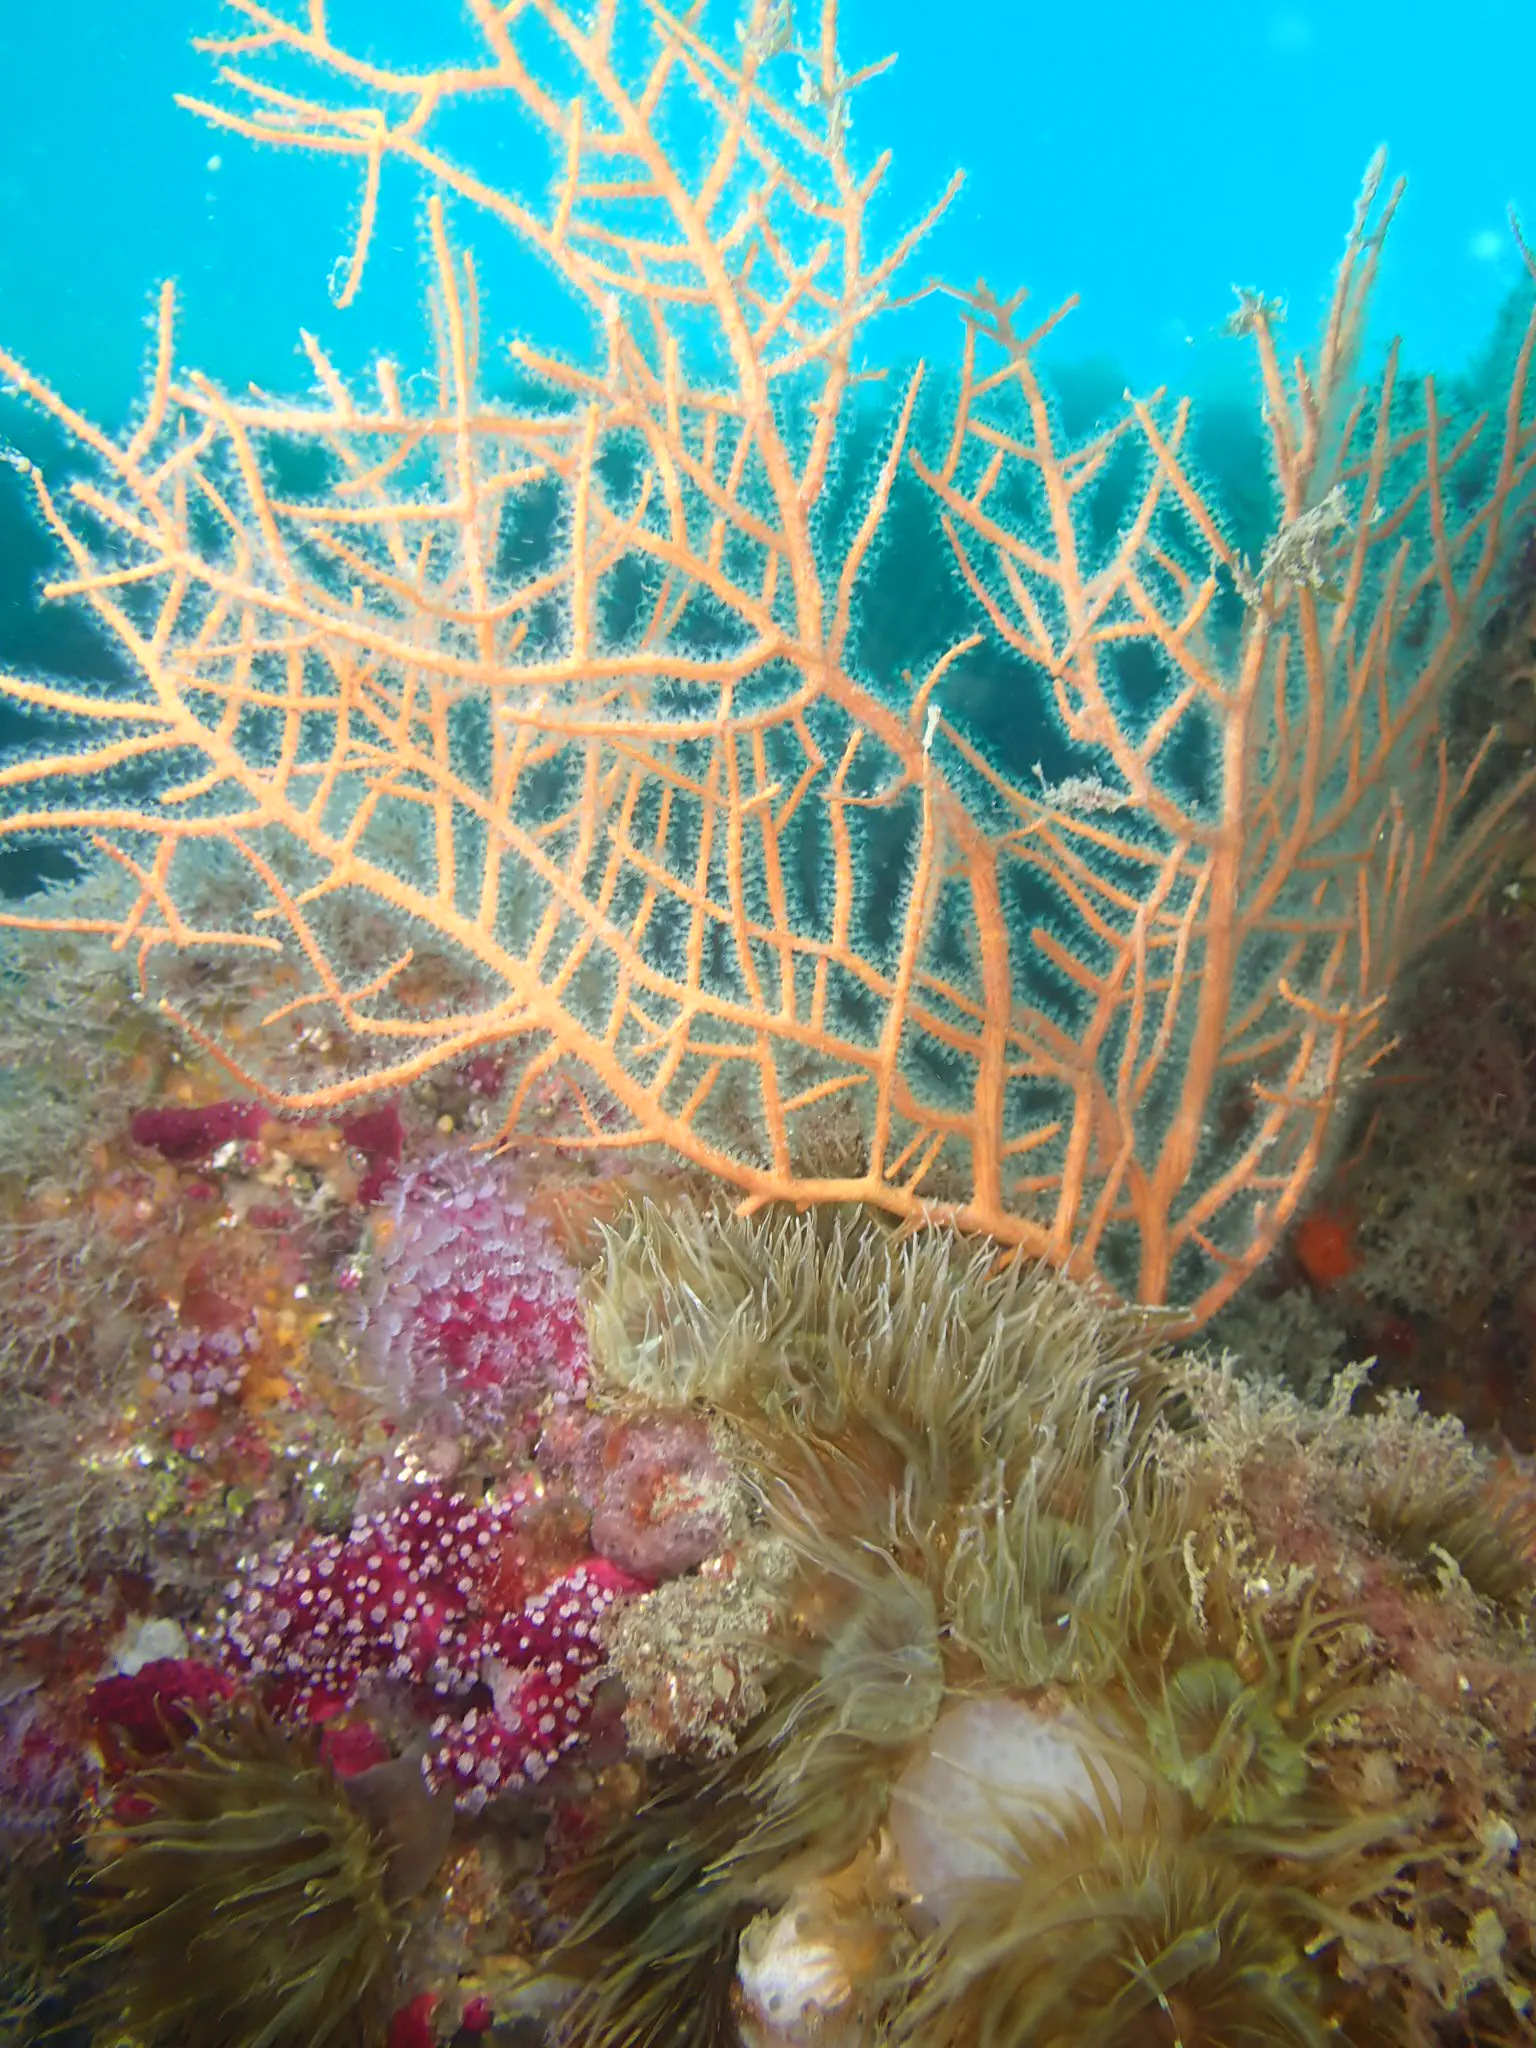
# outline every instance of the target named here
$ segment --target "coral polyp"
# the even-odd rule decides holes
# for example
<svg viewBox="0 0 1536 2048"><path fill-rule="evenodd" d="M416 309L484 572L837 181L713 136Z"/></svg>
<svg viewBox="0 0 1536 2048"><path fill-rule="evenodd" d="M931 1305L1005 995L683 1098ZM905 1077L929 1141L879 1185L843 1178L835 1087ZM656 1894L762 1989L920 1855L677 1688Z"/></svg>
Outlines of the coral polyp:
<svg viewBox="0 0 1536 2048"><path fill-rule="evenodd" d="M536 1550L526 1511L539 1494L527 1481L500 1504L476 1503L432 1487L415 1490L388 1514L359 1520L345 1540L322 1536L297 1549L286 1546L257 1566L253 1583L228 1588L238 1601L222 1619L221 1650L233 1667L251 1676L282 1717L322 1723L389 1689L420 1701L432 1738L423 1766L433 1786L446 1783L465 1804L476 1809L504 1788L539 1782L584 1733L601 1653L597 1623L618 1597L641 1584L604 1558L590 1558L553 1577L529 1567Z"/></svg>

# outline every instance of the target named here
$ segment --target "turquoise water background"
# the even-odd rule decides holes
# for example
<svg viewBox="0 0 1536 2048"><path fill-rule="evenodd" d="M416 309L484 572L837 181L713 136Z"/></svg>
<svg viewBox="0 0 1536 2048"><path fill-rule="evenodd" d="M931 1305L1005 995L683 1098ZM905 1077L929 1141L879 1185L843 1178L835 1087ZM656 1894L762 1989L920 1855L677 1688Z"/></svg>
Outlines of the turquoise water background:
<svg viewBox="0 0 1536 2048"><path fill-rule="evenodd" d="M1381 141L1411 182L1379 294L1379 330L1402 330L1415 364L1451 369L1474 351L1519 270L1505 215L1513 202L1536 227L1536 9L1517 0L1464 0L1455 8L1375 0L1292 6L1213 0L1037 6L1026 0L846 0L841 41L850 65L896 50L901 62L859 102L854 141L862 158L892 147L887 223L910 221L961 165L969 182L919 264L967 283L982 271L1001 289L1028 282L1040 302L1082 293L1064 355L1111 360L1133 385L1201 383L1207 340L1229 311L1234 281L1288 299L1298 342L1312 329L1364 164ZM223 379L299 390L308 377L294 349L299 326L314 328L343 365L361 365L380 347L412 365L425 354L418 322L420 199L399 176L388 191L380 248L359 303L343 314L328 301L327 280L344 248L356 182L351 170L217 136L172 103L173 92L208 90L211 67L188 43L224 19L212 0L77 0L68 8L0 0L0 336L73 399L107 421L119 421L141 388L148 312L162 276L180 283L182 356ZM333 31L395 62L461 56L473 42L456 0L332 0ZM460 222L488 265L491 330L574 342L556 282L534 267L498 266L489 225ZM477 159L539 190L542 160L490 128L476 138ZM914 314L895 350L946 354L954 330L933 304Z"/></svg>

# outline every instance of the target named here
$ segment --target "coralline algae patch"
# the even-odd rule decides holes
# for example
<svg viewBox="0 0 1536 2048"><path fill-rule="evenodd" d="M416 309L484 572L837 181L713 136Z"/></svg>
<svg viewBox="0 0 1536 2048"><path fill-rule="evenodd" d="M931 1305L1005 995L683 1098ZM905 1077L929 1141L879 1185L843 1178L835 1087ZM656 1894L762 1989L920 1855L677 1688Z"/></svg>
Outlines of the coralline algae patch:
<svg viewBox="0 0 1536 2048"><path fill-rule="evenodd" d="M253 1103L189 1099L208 1078L174 1073L174 1099L134 1100L134 1091L104 1081L90 1126L42 1169L0 1178L0 1596L8 1637L63 1626L77 1656L144 1596L145 1580L189 1608L194 1587L227 1569L245 1530L291 1519L345 1517L361 1471L383 1454L385 1417L369 1415L352 1387L355 1311L348 1271L366 1237L368 1210L358 1197L368 1158L336 1127L277 1120Z"/></svg>

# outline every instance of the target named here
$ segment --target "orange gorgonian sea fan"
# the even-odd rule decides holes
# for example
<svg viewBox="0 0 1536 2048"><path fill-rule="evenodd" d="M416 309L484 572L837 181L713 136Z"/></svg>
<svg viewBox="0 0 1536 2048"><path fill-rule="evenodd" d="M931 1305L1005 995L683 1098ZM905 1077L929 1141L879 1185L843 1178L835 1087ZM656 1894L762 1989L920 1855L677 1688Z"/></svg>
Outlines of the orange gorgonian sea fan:
<svg viewBox="0 0 1536 2048"><path fill-rule="evenodd" d="M961 297L958 367L891 380L873 451L871 327L947 197L895 247L873 248L868 214L885 165L854 166L849 103L870 75L841 70L834 0L801 35L784 0L675 14L639 0L466 0L475 47L437 70L397 71L337 46L321 0L232 0L241 31L213 43L221 95L195 111L239 136L355 161L363 198L342 300L360 291L386 168L402 164L427 188L438 382L421 404L386 362L358 389L307 339L315 392L306 403L230 394L174 367L169 291L144 416L116 441L9 357L0 370L82 444L94 472L37 498L68 563L47 594L89 604L133 676L100 691L15 675L4 692L48 721L46 740L1 772L9 839L88 839L120 893L98 911L44 898L11 922L101 930L153 972L163 948L234 949L273 989L273 1044L293 1046L292 1012L310 1005L367 1058L314 1086L263 1062L259 1028L223 1050L235 1069L291 1107L332 1105L495 1047L512 1073L507 1133L552 1086L566 1089L584 1143L664 1145L756 1202L849 1200L952 1221L1142 1299L1208 1315L1267 1252L1305 1193L1356 1080L1385 1046L1385 1011L1412 947L1476 899L1515 791L1481 799L1481 761L1452 758L1442 718L1488 609L1536 464L1529 328L1490 417L1449 419L1433 383L1355 376L1381 239L1399 196L1368 176L1315 352L1283 356L1278 308L1245 294L1232 324L1256 354L1273 510L1255 562L1190 464L1188 404L1139 399L1085 441L1064 434L1017 298ZM449 245L444 197L536 250L590 316L591 349L571 361L518 344L512 397L481 387L475 268ZM873 587L917 501L926 574L941 557L954 633L906 666L860 660ZM486 99L548 139L555 174L542 204L498 188L453 150L454 114ZM967 707L1007 663L1009 730L1066 772L1030 772Z"/></svg>

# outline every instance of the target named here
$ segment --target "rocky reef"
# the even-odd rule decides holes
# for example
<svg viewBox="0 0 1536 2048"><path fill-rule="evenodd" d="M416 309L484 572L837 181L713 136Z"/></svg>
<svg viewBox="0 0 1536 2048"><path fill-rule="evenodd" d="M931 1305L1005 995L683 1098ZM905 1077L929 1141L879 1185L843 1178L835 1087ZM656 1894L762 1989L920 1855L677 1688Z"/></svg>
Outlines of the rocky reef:
<svg viewBox="0 0 1536 2048"><path fill-rule="evenodd" d="M571 1147L552 1100L545 1133L511 1153L491 1146L505 1075L481 1059L353 1116L285 1118L242 1096L105 961L10 942L0 1246L0 1820L6 1866L0 1996L6 2038L216 2048L572 2043L572 2048L927 2048L1520 2042L1536 2010L1535 1486L1510 1446L1421 1409L1399 1372L1346 1365L1275 1281L1252 1355L1167 1341L1166 1326L977 1243L844 1210L740 1216L688 1176ZM299 1032L292 1057L322 1068L332 1049ZM238 1033L238 987L223 988L221 1029Z"/></svg>

